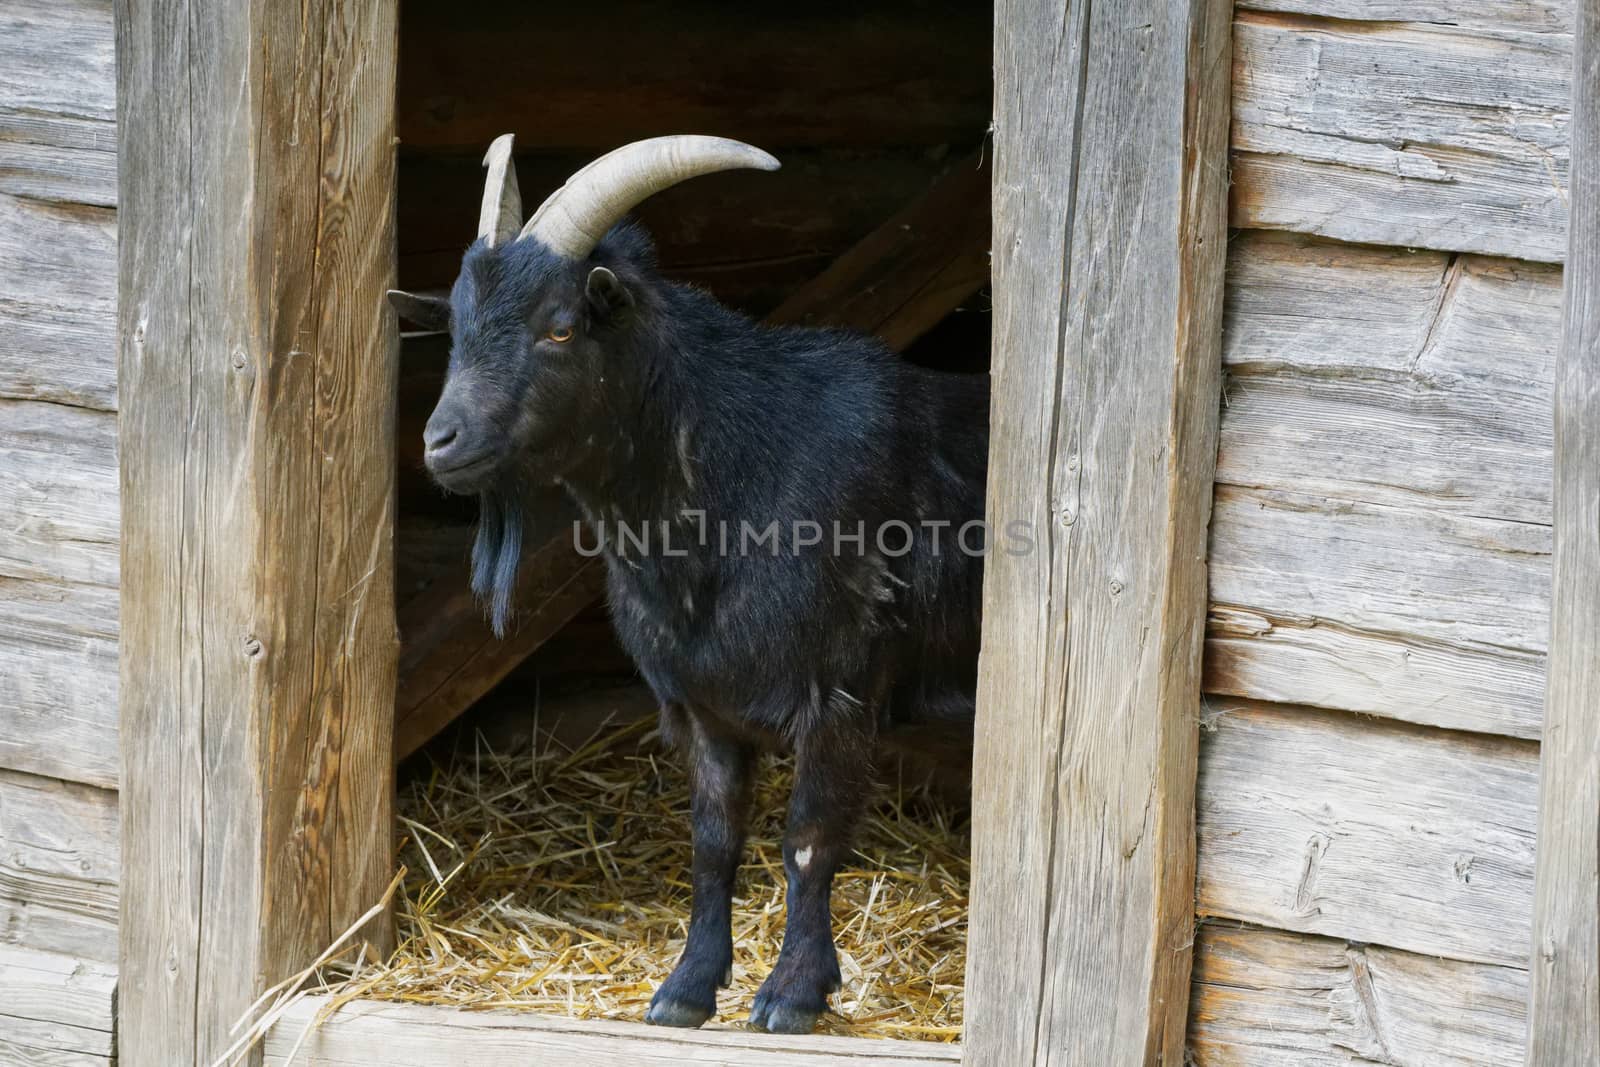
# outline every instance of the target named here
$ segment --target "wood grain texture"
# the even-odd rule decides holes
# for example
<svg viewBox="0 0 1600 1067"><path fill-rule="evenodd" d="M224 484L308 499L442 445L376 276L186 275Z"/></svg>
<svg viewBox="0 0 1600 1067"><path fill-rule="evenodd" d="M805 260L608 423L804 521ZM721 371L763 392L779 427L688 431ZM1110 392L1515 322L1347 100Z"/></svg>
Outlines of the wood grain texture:
<svg viewBox="0 0 1600 1067"><path fill-rule="evenodd" d="M231 1040L229 1028L262 987L305 963L379 896L391 872L391 735L395 646L392 567L396 331L381 295L393 282L395 8L328 0L303 5L163 2L117 5L122 232L119 267L123 551L121 669L125 876L121 918L122 1064L209 1063Z"/></svg>
<svg viewBox="0 0 1600 1067"><path fill-rule="evenodd" d="M1224 365L1227 374L1217 479L1236 486L1286 488L1383 504L1549 525L1554 367L1559 336L1561 269L1495 258L1346 245L1285 234L1244 233L1230 247Z"/></svg>
<svg viewBox="0 0 1600 1067"><path fill-rule="evenodd" d="M1370 943L1457 960L1526 967L1531 916L1538 749L1532 743L1389 724L1341 713L1282 707L1211 697L1203 736L1197 820L1199 851L1197 906L1199 914Z"/></svg>
<svg viewBox="0 0 1600 1067"><path fill-rule="evenodd" d="M1209 578L1214 604L1244 609L1294 625L1328 624L1359 635L1386 635L1394 646L1418 644L1473 650L1511 664L1544 652L1548 616L1550 529L1544 526L1436 512L1424 512L1280 490L1242 489L1220 484L1215 493ZM1446 712L1447 695L1436 709L1417 708L1408 714L1436 725L1474 725L1471 720L1450 724L1441 717L1475 715L1474 709ZM1528 724L1506 708L1499 717L1506 726L1477 717L1476 726L1529 735ZM1373 648L1365 658L1376 659L1382 651ZM1326 684L1326 679L1311 679L1306 685Z"/></svg>
<svg viewBox="0 0 1600 1067"><path fill-rule="evenodd" d="M1231 245L1224 363L1226 374L1218 460L1219 512L1214 528L1207 689L1215 692L1369 712L1433 725L1537 738L1542 711L1554 367L1561 271L1552 267L1484 257L1352 246L1292 235L1251 233Z"/></svg>
<svg viewBox="0 0 1600 1067"><path fill-rule="evenodd" d="M996 7L993 374L988 519L997 528L1027 522L1038 545L1032 553L987 558L978 732L974 763L974 852L965 1055L968 1064L1181 1063L1192 928L1194 760L1204 593L1204 537L1213 473L1221 328L1230 3L1051 3L1006 0Z"/></svg>
<svg viewBox="0 0 1600 1067"><path fill-rule="evenodd" d="M0 770L0 944L62 954L100 962L115 961L117 952L118 850L118 797L109 791L8 770Z"/></svg>
<svg viewBox="0 0 1600 1067"><path fill-rule="evenodd" d="M1502 24L1481 4L1471 5L1477 16L1460 25L1334 20L1281 12L1301 7L1287 0L1273 12L1240 11L1235 36L1232 215L1235 226L1294 230L1367 243L1490 253L1532 260L1559 261L1565 252L1571 35L1526 29L1529 16L1540 25L1538 11L1520 3ZM1313 2L1303 6L1317 11L1351 7Z"/></svg>
<svg viewBox="0 0 1600 1067"><path fill-rule="evenodd" d="M0 577L0 766L106 787L116 787L119 771L117 698L118 688L118 591L113 587L18 580Z"/></svg>
<svg viewBox="0 0 1600 1067"><path fill-rule="evenodd" d="M9 0L0 10L0 194L104 206L114 206L116 185L115 88L111 0Z"/></svg>
<svg viewBox="0 0 1600 1067"><path fill-rule="evenodd" d="M573 547L574 509L558 494L529 508L538 518L526 538L530 546L519 576L519 614L513 633L503 640L495 638L467 585L466 546L441 560L439 573L422 592L401 604L400 621L403 643L396 709L396 758L408 756L475 703L603 592L603 563L581 557ZM891 348L901 351L926 333L989 280L988 171L974 160L953 164L948 173L853 246L828 269L801 286L768 316L768 321L839 326L878 334ZM418 336L407 340L407 386L419 383L442 361L443 346ZM400 452L420 466L420 425L412 424Z"/></svg>
<svg viewBox="0 0 1600 1067"><path fill-rule="evenodd" d="M8 517L0 527L0 575L15 579L117 586L118 578L117 432L114 414L52 404L0 399L0 467L6 474L0 481L0 514Z"/></svg>
<svg viewBox="0 0 1600 1067"><path fill-rule="evenodd" d="M1569 35L1574 33L1574 0L1239 0L1237 10L1277 12L1362 21L1426 23L1431 25L1521 30Z"/></svg>
<svg viewBox="0 0 1600 1067"><path fill-rule="evenodd" d="M1383 947L1208 921L1199 925L1190 1020L1190 1052L1197 1067L1326 1067L1379 1064L1443 1067L1510 1067L1521 1062L1526 1022L1527 971L1521 969L1423 956Z"/></svg>
<svg viewBox="0 0 1600 1067"><path fill-rule="evenodd" d="M738 1029L681 1030L605 1020L577 1020L523 1013L467 1012L441 1007L356 1001L345 1006L310 1033L292 1062L295 1067L360 1067L379 1062L391 1067L435 1067L439 1064L470 1063L478 1067L519 1067L528 1063L584 1064L590 1067L678 1067L682 1065L736 1067L844 1067L878 1062L896 1067L931 1067L962 1062L958 1045L820 1036L778 1036ZM265 1039L265 1067L290 1067L288 1056L325 1002L310 996L289 1009Z"/></svg>
<svg viewBox="0 0 1600 1067"><path fill-rule="evenodd" d="M1555 536L1548 695L1543 737L1539 811L1539 847L1533 944L1533 981L1528 1064L1540 1066L1600 1061L1600 390L1600 0L1579 0L1577 62L1573 88L1573 212L1555 401Z"/></svg>
<svg viewBox="0 0 1600 1067"><path fill-rule="evenodd" d="M0 766L113 788L117 781L118 487L114 414L40 402L0 400L0 514L8 517L0 526Z"/></svg>
<svg viewBox="0 0 1600 1067"><path fill-rule="evenodd" d="M115 317L116 285L112 265L116 257L115 213L107 209L48 203L0 193L0 258L7 266L4 289L0 293L0 398L45 400L111 411L116 405Z"/></svg>
<svg viewBox="0 0 1600 1067"><path fill-rule="evenodd" d="M58 954L0 944L0 989L6 993L0 1004L0 1060L17 1067L44 1067L50 1065L110 1067L114 1048L113 1000L116 986L116 969L105 964Z"/></svg>

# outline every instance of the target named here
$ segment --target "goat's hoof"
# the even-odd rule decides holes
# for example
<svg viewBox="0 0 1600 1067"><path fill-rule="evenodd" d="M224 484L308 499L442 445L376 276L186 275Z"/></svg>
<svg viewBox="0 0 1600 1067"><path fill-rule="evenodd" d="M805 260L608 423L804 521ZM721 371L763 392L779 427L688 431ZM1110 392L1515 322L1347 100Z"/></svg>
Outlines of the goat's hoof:
<svg viewBox="0 0 1600 1067"><path fill-rule="evenodd" d="M817 1020L827 1009L825 996L819 993L811 996L799 997L772 988L771 978L758 993L753 1004L749 1020L751 1027L773 1033L792 1034L807 1034L813 1030Z"/></svg>
<svg viewBox="0 0 1600 1067"><path fill-rule="evenodd" d="M714 1005L709 1008L702 1004L665 997L658 990L647 1011L644 1021L649 1024L685 1028L697 1028L707 1021L714 1013Z"/></svg>
<svg viewBox="0 0 1600 1067"><path fill-rule="evenodd" d="M802 1035L811 1033L822 1012L807 1009L797 1005L780 1002L767 1002L752 1009L749 1021L752 1027L769 1033Z"/></svg>

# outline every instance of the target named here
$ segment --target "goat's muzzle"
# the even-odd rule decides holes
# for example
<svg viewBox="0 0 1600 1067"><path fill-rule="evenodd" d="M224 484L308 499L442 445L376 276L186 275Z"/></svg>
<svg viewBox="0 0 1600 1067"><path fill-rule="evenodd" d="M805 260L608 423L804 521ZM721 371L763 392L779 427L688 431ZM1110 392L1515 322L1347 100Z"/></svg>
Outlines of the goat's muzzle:
<svg viewBox="0 0 1600 1067"><path fill-rule="evenodd" d="M473 422L464 406L446 392L430 417L424 431L424 461L430 474L439 485L448 491L465 494L477 492L489 479L496 464L496 451L491 442L473 428Z"/></svg>

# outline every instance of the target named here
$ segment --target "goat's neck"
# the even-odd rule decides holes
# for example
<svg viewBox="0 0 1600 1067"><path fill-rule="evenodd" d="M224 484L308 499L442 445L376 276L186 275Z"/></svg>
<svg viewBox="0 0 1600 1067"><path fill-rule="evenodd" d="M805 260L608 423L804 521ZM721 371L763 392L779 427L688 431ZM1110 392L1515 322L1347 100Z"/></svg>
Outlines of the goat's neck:
<svg viewBox="0 0 1600 1067"><path fill-rule="evenodd" d="M662 352L651 358L642 356L632 369L607 382L604 411L593 450L561 479L563 486L592 520L643 522L673 517L686 507L693 507L693 486L684 474L679 443L686 414L685 400L674 387L673 368L677 362L676 353Z"/></svg>

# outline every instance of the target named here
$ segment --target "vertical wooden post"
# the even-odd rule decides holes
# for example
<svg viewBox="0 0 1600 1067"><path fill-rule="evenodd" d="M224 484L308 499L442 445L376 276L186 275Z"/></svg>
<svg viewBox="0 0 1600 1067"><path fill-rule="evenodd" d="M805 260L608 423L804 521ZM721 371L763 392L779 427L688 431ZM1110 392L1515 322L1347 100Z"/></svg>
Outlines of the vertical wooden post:
<svg viewBox="0 0 1600 1067"><path fill-rule="evenodd" d="M1600 0L1580 0L1574 66L1568 252L1565 266L1562 341L1556 369L1553 596L1545 722L1542 741L1528 1064L1544 1067L1600 1062Z"/></svg>
<svg viewBox="0 0 1600 1067"><path fill-rule="evenodd" d="M122 884L119 1050L124 1067L208 1064L230 1043L229 1027L264 987L304 964L379 897L391 868L391 734L397 645L391 558L397 334L381 298L393 275L395 3L346 0L118 0L120 307Z"/></svg>
<svg viewBox="0 0 1600 1067"><path fill-rule="evenodd" d="M1193 916L1193 816L1201 653L1206 604L1205 551L1216 443L1226 208L1231 3L1222 0L1002 0L996 6L993 403L988 509L1000 546L987 561L974 790L974 871L964 1063L980 1065L1182 1063ZM1013 522L1032 533L1033 551L1015 554L1005 532Z"/></svg>

